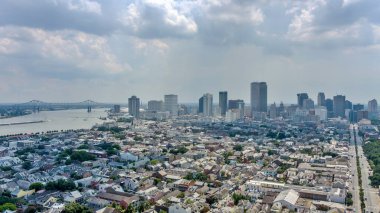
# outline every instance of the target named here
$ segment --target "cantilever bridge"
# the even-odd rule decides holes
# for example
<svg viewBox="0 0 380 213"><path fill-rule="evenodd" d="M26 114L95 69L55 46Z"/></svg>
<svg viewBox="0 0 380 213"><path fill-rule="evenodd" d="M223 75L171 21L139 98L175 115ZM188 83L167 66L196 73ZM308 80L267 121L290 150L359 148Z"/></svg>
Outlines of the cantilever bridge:
<svg viewBox="0 0 380 213"><path fill-rule="evenodd" d="M92 100L87 100L79 102L56 103L51 103L38 100L33 100L23 103L12 104L8 104L0 106L0 107L15 108L25 110L41 111L42 110L54 110L75 109L86 109L89 113L94 108L109 108L113 106L115 104L109 103L102 103L96 102Z"/></svg>

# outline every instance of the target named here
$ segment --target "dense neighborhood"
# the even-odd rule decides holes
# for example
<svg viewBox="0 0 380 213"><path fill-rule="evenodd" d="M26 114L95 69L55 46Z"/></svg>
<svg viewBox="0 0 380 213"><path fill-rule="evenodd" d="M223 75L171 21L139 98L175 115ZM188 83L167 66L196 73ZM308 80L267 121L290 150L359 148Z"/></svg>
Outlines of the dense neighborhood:
<svg viewBox="0 0 380 213"><path fill-rule="evenodd" d="M334 119L321 123L296 122L285 120L271 120L256 122L237 122L233 123L213 122L200 122L195 116L184 116L179 119L156 121L121 119L96 126L90 130L57 131L41 134L7 136L1 137L0 156L0 205L5 211L87 212L167 212L171 213L194 212L348 212L353 202L351 189L352 185L351 159L349 123L345 120ZM365 122L361 124L362 134L373 136L376 127Z"/></svg>

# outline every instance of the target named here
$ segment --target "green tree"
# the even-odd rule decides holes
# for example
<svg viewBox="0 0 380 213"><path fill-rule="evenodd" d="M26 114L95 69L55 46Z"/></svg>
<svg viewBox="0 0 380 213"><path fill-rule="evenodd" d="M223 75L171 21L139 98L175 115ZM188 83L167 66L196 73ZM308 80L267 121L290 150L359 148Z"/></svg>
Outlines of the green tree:
<svg viewBox="0 0 380 213"><path fill-rule="evenodd" d="M71 154L70 158L71 160L76 161L84 162L85 161L92 161L96 160L96 157L93 155L85 151L75 151Z"/></svg>
<svg viewBox="0 0 380 213"><path fill-rule="evenodd" d="M242 151L243 150L243 146L240 144L235 145L233 148L235 151Z"/></svg>
<svg viewBox="0 0 380 213"><path fill-rule="evenodd" d="M43 184L39 182L34 182L36 183L32 183L29 187L30 191L31 190L35 189L33 190L38 191L44 188L44 185Z"/></svg>
<svg viewBox="0 0 380 213"><path fill-rule="evenodd" d="M62 212L65 213L92 213L92 211L88 208L85 206L81 205L77 203L69 203L71 204L67 204Z"/></svg>
<svg viewBox="0 0 380 213"><path fill-rule="evenodd" d="M30 161L26 161L22 164L22 168L28 170L32 168L32 165Z"/></svg>
<svg viewBox="0 0 380 213"><path fill-rule="evenodd" d="M16 205L12 203L5 203L2 205L0 205L0 212L5 212L3 211L8 210L15 211L17 209Z"/></svg>

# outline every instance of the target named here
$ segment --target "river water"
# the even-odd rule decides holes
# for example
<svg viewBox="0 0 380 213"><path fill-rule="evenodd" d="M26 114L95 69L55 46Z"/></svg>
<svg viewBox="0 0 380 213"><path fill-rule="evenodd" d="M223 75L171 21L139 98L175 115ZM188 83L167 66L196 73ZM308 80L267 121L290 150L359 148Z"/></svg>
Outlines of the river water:
<svg viewBox="0 0 380 213"><path fill-rule="evenodd" d="M107 116L106 109L92 109L92 112L88 113L86 109L76 109L74 110L45 111L17 117L2 119L0 119L0 136L3 135L15 134L24 133L31 133L51 131L55 130L82 129L90 129L93 125L102 123L105 121L98 118ZM37 122L35 123L31 123L12 125L1 125L3 124L22 123L24 122Z"/></svg>

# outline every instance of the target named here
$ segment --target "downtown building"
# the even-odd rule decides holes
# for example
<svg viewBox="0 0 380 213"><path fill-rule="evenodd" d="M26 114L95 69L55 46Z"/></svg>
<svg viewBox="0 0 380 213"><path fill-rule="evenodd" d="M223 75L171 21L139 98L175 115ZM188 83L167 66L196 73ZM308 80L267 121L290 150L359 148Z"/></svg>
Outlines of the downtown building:
<svg viewBox="0 0 380 213"><path fill-rule="evenodd" d="M326 102L325 95L323 92L319 92L317 98L317 105L320 106L326 106Z"/></svg>
<svg viewBox="0 0 380 213"><path fill-rule="evenodd" d="M204 116L211 117L213 116L213 98L212 94L206 93L199 99L199 107L198 112Z"/></svg>
<svg viewBox="0 0 380 213"><path fill-rule="evenodd" d="M148 102L148 110L153 111L163 111L164 107L163 109L164 104L163 106L163 101L161 100L151 100L149 101Z"/></svg>
<svg viewBox="0 0 380 213"><path fill-rule="evenodd" d="M250 86L250 94L251 110L251 114L253 118L257 117L261 119L266 116L267 112L267 86L266 82L252 82Z"/></svg>
<svg viewBox="0 0 380 213"><path fill-rule="evenodd" d="M368 102L368 117L371 119L377 119L378 117L378 107L377 100L375 99L373 99Z"/></svg>
<svg viewBox="0 0 380 213"><path fill-rule="evenodd" d="M179 107L178 102L178 96L173 94L169 94L164 96L164 107L166 112L167 110L170 114L170 116L174 116L174 117L178 116Z"/></svg>
<svg viewBox="0 0 380 213"><path fill-rule="evenodd" d="M333 97L333 111L335 116L338 117L344 118L345 116L345 100L345 96L341 95L337 95Z"/></svg>
<svg viewBox="0 0 380 213"><path fill-rule="evenodd" d="M228 103L228 109L226 117L226 121L235 121L241 119L243 119L245 114L245 105L244 100L236 99L238 100L229 100Z"/></svg>
<svg viewBox="0 0 380 213"><path fill-rule="evenodd" d="M227 103L228 99L228 95L227 91L220 91L219 94L219 108L221 116L226 116L227 109L228 107Z"/></svg>
<svg viewBox="0 0 380 213"><path fill-rule="evenodd" d="M135 96L133 96L128 99L128 111L130 115L136 117L134 118L139 118L140 116L140 99Z"/></svg>
<svg viewBox="0 0 380 213"><path fill-rule="evenodd" d="M299 108L303 108L304 106L304 100L309 99L309 97L307 93L301 93L297 94L297 103Z"/></svg>

